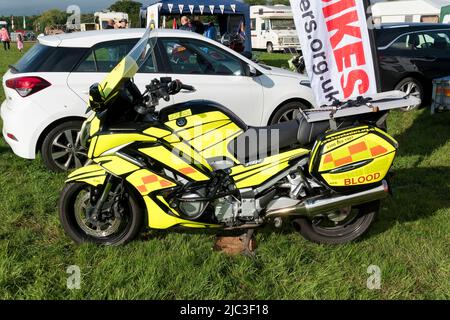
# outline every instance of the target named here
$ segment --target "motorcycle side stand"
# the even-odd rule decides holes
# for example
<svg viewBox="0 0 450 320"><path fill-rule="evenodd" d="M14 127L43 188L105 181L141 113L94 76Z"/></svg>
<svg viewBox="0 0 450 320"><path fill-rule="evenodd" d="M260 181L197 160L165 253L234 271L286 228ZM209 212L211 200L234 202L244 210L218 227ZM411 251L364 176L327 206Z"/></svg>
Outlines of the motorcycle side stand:
<svg viewBox="0 0 450 320"><path fill-rule="evenodd" d="M245 256L250 257L254 257L255 255L256 241L254 237L254 229L248 229L246 233L241 236L240 238L243 244L243 250L242 254Z"/></svg>

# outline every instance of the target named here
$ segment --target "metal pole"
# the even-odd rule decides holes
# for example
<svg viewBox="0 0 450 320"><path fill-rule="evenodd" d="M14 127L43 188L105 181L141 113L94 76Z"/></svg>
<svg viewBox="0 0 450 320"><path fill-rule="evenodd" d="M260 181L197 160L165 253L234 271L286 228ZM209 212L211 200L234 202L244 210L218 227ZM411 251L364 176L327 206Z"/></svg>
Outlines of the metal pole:
<svg viewBox="0 0 450 320"><path fill-rule="evenodd" d="M379 62L378 54L378 50L375 38L374 26L373 17L372 19L371 1L369 0L363 0L364 5L365 9L369 35L374 67L375 71L375 75L377 87L377 92L381 92L382 91L381 82Z"/></svg>

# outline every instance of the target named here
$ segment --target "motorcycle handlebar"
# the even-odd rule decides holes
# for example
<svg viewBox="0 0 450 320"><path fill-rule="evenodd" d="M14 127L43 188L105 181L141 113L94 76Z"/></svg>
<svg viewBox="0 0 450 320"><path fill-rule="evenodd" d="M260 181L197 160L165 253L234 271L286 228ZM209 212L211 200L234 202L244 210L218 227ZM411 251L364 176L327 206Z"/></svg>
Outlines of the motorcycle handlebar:
<svg viewBox="0 0 450 320"><path fill-rule="evenodd" d="M189 85L181 84L181 89L184 90L191 91L195 91L195 88L194 87Z"/></svg>

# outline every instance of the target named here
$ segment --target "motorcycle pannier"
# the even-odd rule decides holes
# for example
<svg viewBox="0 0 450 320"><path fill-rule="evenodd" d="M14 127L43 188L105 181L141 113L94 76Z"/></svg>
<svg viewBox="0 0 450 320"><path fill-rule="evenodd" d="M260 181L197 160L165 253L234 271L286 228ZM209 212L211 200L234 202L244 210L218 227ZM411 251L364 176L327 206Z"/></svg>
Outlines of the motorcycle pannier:
<svg viewBox="0 0 450 320"><path fill-rule="evenodd" d="M319 137L313 149L310 164L310 171L314 177L325 183L327 186L336 191L342 191L350 187L354 188L355 186L368 187L373 184L382 181L386 176L391 166L397 150L398 144L391 136L375 127L365 126L364 126L332 132L327 133Z"/></svg>

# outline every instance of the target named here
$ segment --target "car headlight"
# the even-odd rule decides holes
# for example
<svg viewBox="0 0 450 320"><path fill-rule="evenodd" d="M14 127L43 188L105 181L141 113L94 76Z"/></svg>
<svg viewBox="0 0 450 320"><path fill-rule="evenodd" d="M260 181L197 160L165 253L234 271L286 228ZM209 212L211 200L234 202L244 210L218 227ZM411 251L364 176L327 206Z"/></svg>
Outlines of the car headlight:
<svg viewBox="0 0 450 320"><path fill-rule="evenodd" d="M90 139L90 134L91 122L85 121L82 126L82 127L80 131L80 138L79 140L81 147L87 149L88 145L89 137Z"/></svg>

